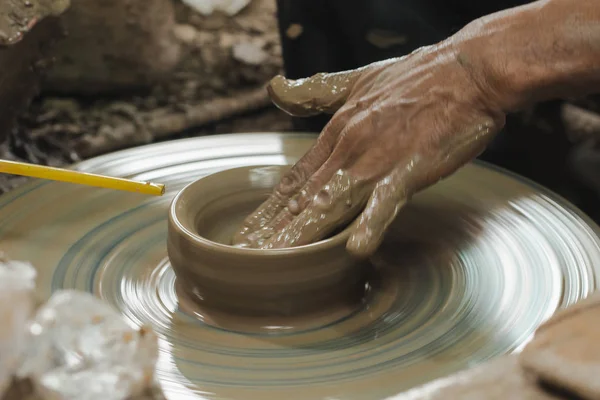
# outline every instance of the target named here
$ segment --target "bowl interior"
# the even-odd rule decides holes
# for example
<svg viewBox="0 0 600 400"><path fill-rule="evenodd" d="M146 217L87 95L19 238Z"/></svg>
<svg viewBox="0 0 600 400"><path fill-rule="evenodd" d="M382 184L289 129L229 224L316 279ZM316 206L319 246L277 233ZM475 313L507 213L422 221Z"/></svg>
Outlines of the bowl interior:
<svg viewBox="0 0 600 400"><path fill-rule="evenodd" d="M196 216L194 223L196 233L200 236L214 242L226 245L232 245L232 238L241 226L245 218L249 215L268 198L271 191L257 188L225 195L221 198L208 203Z"/></svg>
<svg viewBox="0 0 600 400"><path fill-rule="evenodd" d="M229 246L233 235L241 225L246 217L268 198L274 187L291 166L255 166L234 168L209 175L190 184L183 189L174 200L172 211L176 220L188 233L213 242Z"/></svg>

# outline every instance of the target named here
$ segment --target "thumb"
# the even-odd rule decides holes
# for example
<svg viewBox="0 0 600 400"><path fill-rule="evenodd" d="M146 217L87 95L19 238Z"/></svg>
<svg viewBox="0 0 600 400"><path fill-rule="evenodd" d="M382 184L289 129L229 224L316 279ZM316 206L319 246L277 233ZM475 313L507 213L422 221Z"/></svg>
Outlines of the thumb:
<svg viewBox="0 0 600 400"><path fill-rule="evenodd" d="M325 73L319 73L308 78L292 80L279 75L272 79L267 87L270 97L277 107L291 115L301 117L307 117L324 113L333 114L345 103L355 84L362 74L362 69L353 70L329 74Z"/></svg>
<svg viewBox="0 0 600 400"><path fill-rule="evenodd" d="M394 64L403 58L393 58L376 62L357 69L333 73L319 73L308 78L293 80L278 75L269 82L267 89L272 100L277 107L293 116L306 117L317 115L322 113L333 114L342 107L352 92L356 83L361 77L369 75L376 75L390 64Z"/></svg>
<svg viewBox="0 0 600 400"><path fill-rule="evenodd" d="M278 75L269 82L267 89L272 100L277 107L293 116L306 117L317 115L322 113L333 114L342 107L352 92L358 80L369 73L376 74L389 65L398 61L400 59L389 59L370 64L357 69L333 73L319 73L308 78L293 80Z"/></svg>

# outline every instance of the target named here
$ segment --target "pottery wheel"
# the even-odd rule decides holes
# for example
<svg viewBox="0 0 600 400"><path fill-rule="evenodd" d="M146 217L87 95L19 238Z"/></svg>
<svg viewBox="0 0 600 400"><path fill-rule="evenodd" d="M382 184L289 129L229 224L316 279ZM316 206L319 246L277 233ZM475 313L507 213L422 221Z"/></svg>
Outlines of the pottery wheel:
<svg viewBox="0 0 600 400"><path fill-rule="evenodd" d="M248 332L212 321L188 307L182 307L175 288L175 277L166 256L167 209L174 194L190 181L221 170L246 165L293 164L313 143L314 136L294 134L241 134L198 138L157 144L102 156L77 165L83 171L166 183L169 191L163 199L59 183L36 182L0 197L0 237L3 249L11 258L31 261L39 270L38 284L43 298L62 288L74 288L95 293L121 311L132 324L150 324L161 338L157 374L167 399L384 399L430 380L518 349L529 339L537 326L559 309L580 300L596 288L600 265L599 228L563 199L523 179L480 163L472 164L420 195L400 214L380 253L371 261L386 274L365 303L335 318L300 329L290 326L266 326Z"/></svg>

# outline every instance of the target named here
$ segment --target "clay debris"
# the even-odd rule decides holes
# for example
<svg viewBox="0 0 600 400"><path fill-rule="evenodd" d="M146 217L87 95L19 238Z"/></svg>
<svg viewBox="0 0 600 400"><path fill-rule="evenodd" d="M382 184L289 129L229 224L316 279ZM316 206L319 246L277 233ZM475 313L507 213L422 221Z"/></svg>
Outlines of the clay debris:
<svg viewBox="0 0 600 400"><path fill-rule="evenodd" d="M249 4L251 0L181 0L187 5L191 7L205 16L208 16L218 11L222 12L229 16L233 16L237 14Z"/></svg>
<svg viewBox="0 0 600 400"><path fill-rule="evenodd" d="M243 43L238 43L233 46L232 52L234 59L245 63L251 65L259 65L266 61L269 57L268 53L264 49L264 43L256 42L241 42Z"/></svg>
<svg viewBox="0 0 600 400"><path fill-rule="evenodd" d="M30 31L35 25L44 19L49 16L58 16L64 13L70 5L70 0L6 0L0 7L0 46L5 46L14 44L22 40L26 33Z"/></svg>

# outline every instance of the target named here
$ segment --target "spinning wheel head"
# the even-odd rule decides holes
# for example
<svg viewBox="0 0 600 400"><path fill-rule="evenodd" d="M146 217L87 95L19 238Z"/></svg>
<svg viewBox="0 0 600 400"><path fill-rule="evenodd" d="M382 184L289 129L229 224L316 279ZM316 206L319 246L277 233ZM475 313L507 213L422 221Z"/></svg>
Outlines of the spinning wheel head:
<svg viewBox="0 0 600 400"><path fill-rule="evenodd" d="M160 354L156 374L167 399L241 398L246 400L343 398L347 400L386 399L415 386L520 348L531 336L535 329L555 312L583 298L596 289L600 273L600 228L561 198L521 178L483 164L473 163L419 195L404 209L391 230L382 249L370 262L382 273L364 302L345 308L321 310L301 319L259 316L204 311L196 301L189 301L189 291L179 289L190 279L177 277L167 255L170 202L187 184L217 172L255 165L286 166L294 163L314 144L314 136L299 134L244 134L205 137L157 144L99 157L77 165L78 170L144 181L163 181L170 190L161 198L58 183L35 183L0 197L0 238L8 258L29 261L38 269L38 292L45 299L56 289L73 288L93 293L121 312L134 325L151 325L159 338ZM187 223L189 231L215 242L221 220L194 219L204 208L228 206L222 198L214 197L198 205L197 214ZM229 282L252 282L260 296L266 278L245 273L245 265L232 249L232 266ZM289 272L278 279L292 279L293 263L264 263L264 271L280 269ZM211 249L229 246L213 245L199 248L198 263L208 260ZM244 262L259 270L261 253L254 258L243 257ZM201 272L220 273L216 257ZM247 173L238 186L244 188L249 178ZM265 198L257 195L249 209ZM274 182L280 172L271 168ZM314 267L307 261L302 270ZM267 184L259 190L266 196Z"/></svg>

